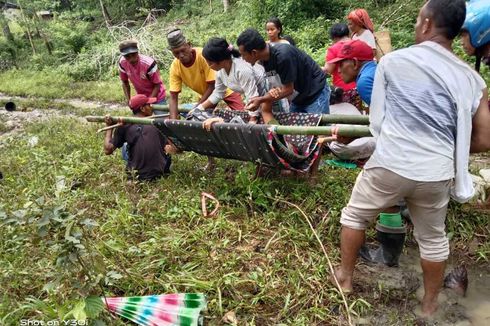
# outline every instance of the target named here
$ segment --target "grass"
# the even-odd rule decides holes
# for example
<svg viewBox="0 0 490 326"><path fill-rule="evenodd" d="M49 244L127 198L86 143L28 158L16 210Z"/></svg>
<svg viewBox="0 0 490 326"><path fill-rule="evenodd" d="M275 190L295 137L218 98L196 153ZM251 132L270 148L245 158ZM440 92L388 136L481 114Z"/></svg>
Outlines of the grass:
<svg viewBox="0 0 490 326"><path fill-rule="evenodd" d="M23 69L0 72L0 93L15 96L33 97L32 103L35 104L35 101L40 101L42 106L44 102L38 98L46 99L50 103L55 99L80 99L96 101L125 103L125 100L120 81L117 76L107 80L85 81L78 82L67 76L60 76L59 72L50 70L36 71L32 71ZM179 99L180 102L191 102L196 101L198 95L188 88L184 87ZM167 72L162 71L162 78L167 89L169 88ZM132 91L134 95L134 87Z"/></svg>
<svg viewBox="0 0 490 326"><path fill-rule="evenodd" d="M235 162L223 162L214 177L196 170L196 162L204 165L205 159L191 154L178 157L172 177L157 183L137 186L125 184L122 174L122 164L118 158L104 156L101 152L101 138L94 134L95 126L81 125L71 118L50 121L44 126L32 125L26 132L30 135L38 135L40 144L31 150L23 140L19 139L9 145L0 165L9 167L1 186L3 209L9 217L20 209L34 216L24 218L37 220L36 213L29 208L38 198L43 197L43 210L62 204L70 215L86 208L83 217L93 218L100 226L86 237L92 248L103 261L106 271L113 270L124 276L106 289L110 293L150 294L177 291L204 291L210 295L210 318L218 319L221 312L234 308L240 314L259 315L274 319L284 306L283 294L288 292L293 299L289 304L297 304L303 300L310 301L311 289L319 287L322 294L305 307L295 308L304 313L321 307L325 302L323 296L334 296L335 291L324 284L325 262L319 251L308 249L315 244L306 225L297 212L289 210L279 211L283 206L274 199L291 187L298 187L292 197L305 198L302 206L317 211L318 217L325 215L330 201L337 202L336 197L322 199L317 196L307 196L308 190L301 186L302 182L291 181L286 184L277 180L248 181L254 168ZM2 238L11 239L2 245L1 261L8 262L1 275L11 282L2 282L5 291L14 302L23 304L27 293L41 300L57 300L42 287L55 279L56 267L52 265L58 249L49 242L53 238L38 239L34 221L24 224L14 222L2 230ZM201 191L216 193L224 207L216 218L203 218L200 213L199 196ZM57 181L63 175L66 185L81 182L79 189L57 192ZM65 291L71 292L71 299L79 295L75 289L60 288L52 294L61 294L57 306L70 297ZM21 311L9 317L9 321L36 316L34 311ZM318 227L327 231L335 224L317 221ZM23 275L23 280L13 281L8 275ZM5 315L12 307L6 306L0 315ZM42 269L35 268L29 261L35 261ZM236 170L227 176L223 169ZM319 199L325 208L317 209ZM226 177L235 179L227 182ZM218 302L218 292L222 301Z"/></svg>
<svg viewBox="0 0 490 326"><path fill-rule="evenodd" d="M200 171L206 162L205 158L191 153L175 156L172 176L149 185L126 183L120 155L106 156L102 153L102 135L94 133L98 125L82 123L77 117L66 115L53 118L42 124L30 123L24 133L4 140L0 164L4 177L0 184L0 239L0 282L3 299L0 308L1 321L7 325L17 325L21 319L63 319L80 300L90 295L102 295L98 282L104 284L105 295L120 296L159 294L174 292L204 292L209 302L205 318L212 325L219 324L224 312L235 310L241 324L258 325L283 323L293 325L336 324L343 320L340 294L326 281L329 273L326 261L302 214L283 201L294 203L306 212L332 259L338 262L338 243L340 210L347 203L357 172L323 167L319 182L312 186L302 180L271 178L251 180L255 169L251 163L219 160L217 172L211 174ZM476 238L480 242L477 250L468 254L484 261L488 259L488 216L466 206L452 205L448 217L448 229L452 234L452 246L464 249L465 244ZM382 301L371 296L373 289L367 288L358 295L348 299L355 313L366 317L375 308L397 315L396 297L387 293ZM216 217L203 217L200 210L200 195L202 191L213 193L223 206ZM98 318L112 325L123 324L102 313ZM411 324L411 314L404 314L393 320ZM31 136L39 137L39 143L33 147L27 143ZM61 106L60 110L65 113L72 112L73 108ZM54 108L48 102L45 108ZM85 264L82 268L77 257Z"/></svg>
<svg viewBox="0 0 490 326"><path fill-rule="evenodd" d="M51 70L33 71L25 69L19 70L11 70L0 73L0 92L11 95L35 97L41 97L49 99L62 98L77 98L106 101L110 102L123 101L124 99L120 83L115 79L104 81L99 81L77 82L67 76L60 75L56 70Z"/></svg>

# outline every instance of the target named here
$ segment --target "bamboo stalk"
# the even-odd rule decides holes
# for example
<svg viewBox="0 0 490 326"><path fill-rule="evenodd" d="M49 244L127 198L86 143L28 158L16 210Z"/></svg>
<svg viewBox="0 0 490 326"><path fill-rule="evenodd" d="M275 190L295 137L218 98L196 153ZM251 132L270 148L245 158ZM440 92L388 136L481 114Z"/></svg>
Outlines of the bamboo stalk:
<svg viewBox="0 0 490 326"><path fill-rule="evenodd" d="M363 115L350 115L330 114L323 114L321 119L321 123L326 124L344 124L365 125L369 125L369 116Z"/></svg>
<svg viewBox="0 0 490 326"><path fill-rule="evenodd" d="M325 124L336 123L348 124L365 125L369 125L369 117L364 115L350 115L328 114L322 115L321 123ZM153 109L164 111L168 111L170 107L166 104L152 104ZM179 107L179 112L186 113L192 110L191 108Z"/></svg>
<svg viewBox="0 0 490 326"><path fill-rule="evenodd" d="M158 118L162 118L169 117L170 115L168 112L167 114L153 115L148 117L148 118L153 119Z"/></svg>
<svg viewBox="0 0 490 326"><path fill-rule="evenodd" d="M153 119L136 117L118 117L108 116L108 119L109 117L111 123L121 123L121 122L125 124L139 124L148 125L153 124ZM86 116L86 120L89 122L105 122L106 117L104 116Z"/></svg>
<svg viewBox="0 0 490 326"><path fill-rule="evenodd" d="M167 113L169 110L169 105L167 104L153 104L151 105L154 110L166 111ZM179 108L179 112L181 112L185 113L190 111L191 109L180 107Z"/></svg>
<svg viewBox="0 0 490 326"><path fill-rule="evenodd" d="M333 134L333 129L335 129L337 135L347 137L367 137L371 136L370 130L368 126L357 126L353 125L345 126L337 126L334 128L327 126L310 127L302 126L284 126L278 125L272 127L275 132L280 135L324 135L329 136Z"/></svg>
<svg viewBox="0 0 490 326"><path fill-rule="evenodd" d="M302 126L264 125L257 125L257 127L270 128L278 134L281 135L322 135L329 136L335 133L340 136L351 137L364 137L371 136L371 134L368 126L354 126L356 125L337 126L333 128L330 126L320 126L316 127ZM110 117L112 123L137 124L144 124L148 125L153 124L154 120L150 118L128 117ZM86 119L90 122L105 122L105 116L87 116ZM236 124L227 124L232 126L236 126Z"/></svg>

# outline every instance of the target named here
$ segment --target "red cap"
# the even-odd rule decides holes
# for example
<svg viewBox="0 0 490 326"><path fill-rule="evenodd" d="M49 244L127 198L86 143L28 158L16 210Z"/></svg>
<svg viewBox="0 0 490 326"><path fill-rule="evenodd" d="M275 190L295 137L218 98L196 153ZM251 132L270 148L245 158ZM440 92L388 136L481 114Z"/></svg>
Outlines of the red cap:
<svg viewBox="0 0 490 326"><path fill-rule="evenodd" d="M352 40L343 43L338 54L336 58L328 61L327 63L336 63L348 59L355 59L361 61L372 61L374 58L373 49L366 43L360 40Z"/></svg>
<svg viewBox="0 0 490 326"><path fill-rule="evenodd" d="M147 96L142 94L138 94L130 98L129 105L133 111L139 109L146 104L152 104L157 102L157 98L154 97L150 98Z"/></svg>

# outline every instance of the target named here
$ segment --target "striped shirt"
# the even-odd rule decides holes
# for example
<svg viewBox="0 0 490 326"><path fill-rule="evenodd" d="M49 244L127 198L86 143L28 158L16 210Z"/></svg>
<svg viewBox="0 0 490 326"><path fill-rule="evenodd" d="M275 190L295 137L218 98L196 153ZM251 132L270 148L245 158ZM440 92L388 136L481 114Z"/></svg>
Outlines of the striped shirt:
<svg viewBox="0 0 490 326"><path fill-rule="evenodd" d="M156 62L153 58L144 55L138 54L138 61L136 65L130 64L122 55L119 61L119 76L122 81L126 81L130 80L134 87L137 94L143 94L147 96L150 96L153 90L154 84L159 84L160 88L157 97L157 102L164 100L166 95L165 92L165 87L161 79Z"/></svg>
<svg viewBox="0 0 490 326"><path fill-rule="evenodd" d="M239 58L232 58L232 63L229 75L224 69L219 70L216 74L215 88L209 99L211 103L215 104L224 98L227 88L238 93L243 94L247 103L250 98L259 96L264 94L264 74L265 74L263 66L257 64L253 66Z"/></svg>
<svg viewBox="0 0 490 326"><path fill-rule="evenodd" d="M475 114L485 88L485 82L474 70L450 52L438 44L430 41L385 55L381 60L376 71L370 109L370 123L372 135L377 138L376 149L364 168L382 167L409 179L424 182L442 181L454 178L457 164L455 156L458 134L471 134L471 117L468 124L460 124L462 114ZM466 151L466 157L469 153L469 136ZM467 167L459 167L467 172Z"/></svg>

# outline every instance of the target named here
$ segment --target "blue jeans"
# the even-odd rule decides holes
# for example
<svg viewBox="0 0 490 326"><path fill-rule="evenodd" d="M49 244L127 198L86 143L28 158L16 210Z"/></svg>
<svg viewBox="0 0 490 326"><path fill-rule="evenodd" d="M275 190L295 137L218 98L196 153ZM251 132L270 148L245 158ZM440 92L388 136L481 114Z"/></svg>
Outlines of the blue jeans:
<svg viewBox="0 0 490 326"><path fill-rule="evenodd" d="M311 104L307 105L297 105L291 102L290 112L301 113L324 114L329 114L330 87L326 83L325 87Z"/></svg>
<svg viewBox="0 0 490 326"><path fill-rule="evenodd" d="M121 150L122 158L125 162L127 166L129 159L129 155L127 146L127 142L125 142L122 147Z"/></svg>
<svg viewBox="0 0 490 326"><path fill-rule="evenodd" d="M156 111L154 108L153 113L156 115L166 114L168 112L160 110L156 109ZM162 105L167 104L167 103L166 99L164 99L160 101L153 104Z"/></svg>

